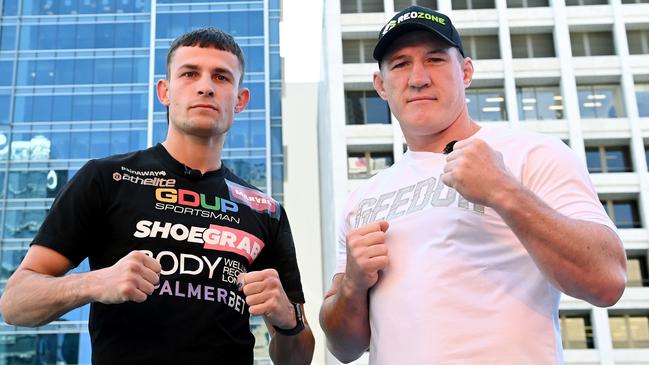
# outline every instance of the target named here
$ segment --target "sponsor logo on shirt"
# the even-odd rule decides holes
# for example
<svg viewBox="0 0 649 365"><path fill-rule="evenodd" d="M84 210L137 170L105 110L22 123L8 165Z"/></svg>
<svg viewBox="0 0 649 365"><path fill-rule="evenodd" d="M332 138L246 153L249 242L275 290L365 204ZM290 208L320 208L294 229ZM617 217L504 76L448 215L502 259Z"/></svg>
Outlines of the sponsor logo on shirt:
<svg viewBox="0 0 649 365"><path fill-rule="evenodd" d="M158 202L177 204L182 206L195 207L200 207L208 210L219 211L224 213L233 212L238 212L239 209L237 204L229 200L215 196L207 196L206 194L200 193L185 189L163 188L159 188L155 190L155 197Z"/></svg>
<svg viewBox="0 0 649 365"><path fill-rule="evenodd" d="M163 170L159 171L145 171L133 170L123 166L121 166L121 171L126 172L132 175L142 176L147 177L155 177L166 176L166 171Z"/></svg>
<svg viewBox="0 0 649 365"><path fill-rule="evenodd" d="M227 184L231 200L244 204L256 211L269 214L271 217L279 220L280 214L279 204L273 199L254 189L248 188L233 182L225 179L226 184Z"/></svg>
<svg viewBox="0 0 649 365"><path fill-rule="evenodd" d="M240 224L240 219L231 214L238 212L239 208L237 204L231 201L215 196L208 196L204 194L185 189L163 188L158 188L155 192L156 202L154 208L163 211L171 211L178 214L190 215L205 218L219 220L223 220Z"/></svg>
<svg viewBox="0 0 649 365"><path fill-rule="evenodd" d="M377 197L371 197L361 200L348 216L350 227L355 228L380 220L390 220L417 212L427 207L446 207L456 204L458 208L468 210L476 214L484 215L484 206L477 204L471 203L454 190L443 183L441 178L430 177L419 182L381 195Z"/></svg>
<svg viewBox="0 0 649 365"><path fill-rule="evenodd" d="M220 257L212 259L205 255L200 256L169 251L162 251L155 253L149 250L141 250L144 254L157 260L161 266L161 279L159 284L154 287L154 295L166 296L222 303L240 314L244 314L246 306L245 298L238 292L221 287L190 282L183 280L174 280L179 276L195 276L207 274L208 278L212 279L217 277L218 267L221 266L221 278L223 283L236 284L236 278L239 273L246 272L239 261Z"/></svg>
<svg viewBox="0 0 649 365"><path fill-rule="evenodd" d="M124 181L136 184L148 186L165 187L174 187L176 183L176 179L168 179L156 177L151 178L149 177L143 177L134 175L124 172L122 173L118 172L114 172L112 177L114 181L119 182Z"/></svg>
<svg viewBox="0 0 649 365"><path fill-rule="evenodd" d="M158 238L166 239L170 238L181 242L185 241L191 243L202 244L204 249L232 252L243 257L251 264L257 257L265 245L263 241L257 237L247 232L229 227L222 226L211 224L209 228L193 226L188 227L182 224L156 221L140 220L136 225L136 230L133 235L135 238Z"/></svg>

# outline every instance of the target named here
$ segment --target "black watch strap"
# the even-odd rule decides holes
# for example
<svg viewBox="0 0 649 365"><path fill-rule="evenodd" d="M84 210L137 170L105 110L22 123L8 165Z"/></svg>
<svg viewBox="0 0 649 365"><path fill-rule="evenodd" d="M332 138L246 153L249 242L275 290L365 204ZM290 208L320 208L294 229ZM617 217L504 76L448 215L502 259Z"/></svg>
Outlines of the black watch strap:
<svg viewBox="0 0 649 365"><path fill-rule="evenodd" d="M296 326L291 329L283 329L276 326L273 326L277 333L286 336L293 336L299 334L305 327L304 320L300 304L296 303L291 303L294 308L296 319Z"/></svg>

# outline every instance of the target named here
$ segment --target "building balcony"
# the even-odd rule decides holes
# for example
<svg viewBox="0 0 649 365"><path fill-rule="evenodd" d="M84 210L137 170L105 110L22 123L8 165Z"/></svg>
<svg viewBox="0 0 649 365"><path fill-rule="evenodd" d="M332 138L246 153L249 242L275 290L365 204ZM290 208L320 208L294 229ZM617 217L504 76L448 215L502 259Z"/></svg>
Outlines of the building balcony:
<svg viewBox="0 0 649 365"><path fill-rule="evenodd" d="M628 173L591 173L590 176L595 186L598 193L603 194L607 194L638 193L640 190L640 180L638 174L630 172Z"/></svg>
<svg viewBox="0 0 649 365"><path fill-rule="evenodd" d="M649 349L613 349L613 357L616 365L636 365L647 364L647 359L649 359Z"/></svg>
<svg viewBox="0 0 649 365"><path fill-rule="evenodd" d="M519 27L529 29L529 28L550 27L554 27L554 13L552 7L534 7L532 12L530 8L508 8L507 13L508 23L511 28Z"/></svg>
<svg viewBox="0 0 649 365"><path fill-rule="evenodd" d="M372 83L373 73L378 70L378 63L352 63L348 64L343 64L343 81L346 85L346 89L351 89L348 84L358 84L361 89L373 88Z"/></svg>
<svg viewBox="0 0 649 365"><path fill-rule="evenodd" d="M340 24L341 22L341 32L344 34L353 34L356 36L371 38L378 38L378 32L388 19L386 18L386 14L382 12L378 13L357 13L341 14Z"/></svg>
<svg viewBox="0 0 649 365"><path fill-rule="evenodd" d="M598 349L564 349L564 360L566 364L585 365L600 365L600 358Z"/></svg>
<svg viewBox="0 0 649 365"><path fill-rule="evenodd" d="M566 6L566 15L568 24L573 30L573 27L577 27L581 30L592 30L592 25L602 25L613 24L614 19L612 5L583 5L581 6Z"/></svg>
<svg viewBox="0 0 649 365"><path fill-rule="evenodd" d="M618 232L620 237L624 244L624 248L627 250L645 250L649 249L649 236L647 228L629 228L627 229L619 229Z"/></svg>
<svg viewBox="0 0 649 365"><path fill-rule="evenodd" d="M613 76L618 77L622 74L620 63L619 56L615 55L611 55L607 56L596 56L572 57L572 63L574 70L575 77L582 78L586 78L595 75L598 77L597 81L603 76Z"/></svg>
<svg viewBox="0 0 649 365"><path fill-rule="evenodd" d="M374 145L392 145L393 143L394 127L390 124L367 124L363 125L347 125L345 129L346 138L346 142L348 146L366 147Z"/></svg>
<svg viewBox="0 0 649 365"><path fill-rule="evenodd" d="M621 299L611 308L620 309L630 309L645 308L649 307L649 287L627 287L624 292Z"/></svg>
<svg viewBox="0 0 649 365"><path fill-rule="evenodd" d="M599 119L582 119L580 123L584 139L630 139L632 134L629 120L625 118L603 118Z"/></svg>
<svg viewBox="0 0 649 365"><path fill-rule="evenodd" d="M523 79L527 78L531 79L550 78L559 79L561 76L561 70L560 63L558 58L549 58L546 57L542 58L521 58L513 59L512 62L515 79Z"/></svg>

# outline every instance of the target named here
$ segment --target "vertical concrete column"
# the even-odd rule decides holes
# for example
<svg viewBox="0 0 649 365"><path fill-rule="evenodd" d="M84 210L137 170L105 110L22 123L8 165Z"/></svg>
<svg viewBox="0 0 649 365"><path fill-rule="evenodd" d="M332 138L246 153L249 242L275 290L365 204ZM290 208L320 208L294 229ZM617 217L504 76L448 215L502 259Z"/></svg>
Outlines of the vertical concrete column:
<svg viewBox="0 0 649 365"><path fill-rule="evenodd" d="M498 17L498 31L501 59L503 63L505 95L508 120L512 127L518 127L519 121L519 116L517 106L516 88L514 74L512 56L510 32L508 22L506 0L495 0Z"/></svg>
<svg viewBox="0 0 649 365"><path fill-rule="evenodd" d="M639 115L632 71L629 61L629 53L627 37L623 15L622 5L620 0L610 0L611 7L613 8L614 24L613 32L616 49L616 52L619 58L621 69L621 85L623 92L625 108L631 129L631 139L630 148L633 162L634 170L638 175L640 184L639 205L640 214L647 230L649 227L649 187L649 176L645 154L644 141L642 137L642 132L639 126Z"/></svg>
<svg viewBox="0 0 649 365"><path fill-rule="evenodd" d="M570 142L570 145L577 155L585 163L585 158L584 141L581 126L581 119L579 113L579 105L577 93L576 81L573 68L570 39L569 35L570 31L567 22L565 0L551 0L555 21L553 34L558 58L559 58L561 73L561 90L563 99L564 111L564 115L568 122Z"/></svg>
<svg viewBox="0 0 649 365"><path fill-rule="evenodd" d="M591 317L591 322L593 327L594 343L599 352L600 360L600 365L614 365L615 363L613 354L612 341L607 309L597 307L593 307Z"/></svg>

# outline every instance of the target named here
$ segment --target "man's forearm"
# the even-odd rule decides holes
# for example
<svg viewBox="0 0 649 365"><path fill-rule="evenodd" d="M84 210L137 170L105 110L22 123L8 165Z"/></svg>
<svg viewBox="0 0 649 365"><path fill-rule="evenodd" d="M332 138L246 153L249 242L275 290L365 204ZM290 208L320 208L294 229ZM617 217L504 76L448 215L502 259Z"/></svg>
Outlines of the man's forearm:
<svg viewBox="0 0 649 365"><path fill-rule="evenodd" d="M23 326L39 326L51 322L70 310L81 306L90 302L92 298L88 295L86 274L76 274L60 277L55 277L38 273L25 269L20 269L10 278L0 301L0 307L4 320L9 324Z"/></svg>
<svg viewBox="0 0 649 365"><path fill-rule="evenodd" d="M315 341L309 325L305 322L305 328L299 334L292 336L285 336L273 331L269 348L270 356L274 364L281 365L306 365L310 364L313 356Z"/></svg>
<svg viewBox="0 0 649 365"><path fill-rule="evenodd" d="M320 314L320 323L327 337L329 349L336 358L346 364L358 358L368 349L370 340L369 310L367 292L360 293L353 290L347 286L342 277L334 279L334 284L330 293L325 299Z"/></svg>
<svg viewBox="0 0 649 365"><path fill-rule="evenodd" d="M534 193L523 187L515 185L503 191L504 198L498 204L492 207L502 218L525 247L539 268L551 282L565 293L599 306L609 306L615 303L623 293L626 277L626 261L623 247L617 235L610 229L600 224L572 219L561 215L538 198Z"/></svg>

